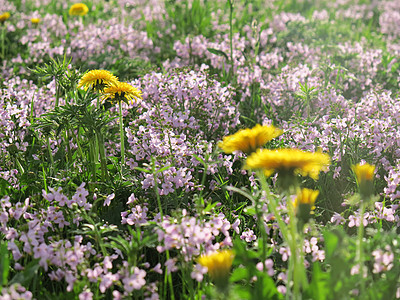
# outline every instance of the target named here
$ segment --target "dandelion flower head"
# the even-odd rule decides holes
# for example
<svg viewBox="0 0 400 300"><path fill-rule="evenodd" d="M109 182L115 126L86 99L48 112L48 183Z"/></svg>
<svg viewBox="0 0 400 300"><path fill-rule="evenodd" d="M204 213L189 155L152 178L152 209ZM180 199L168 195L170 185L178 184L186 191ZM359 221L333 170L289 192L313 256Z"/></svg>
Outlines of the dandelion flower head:
<svg viewBox="0 0 400 300"><path fill-rule="evenodd" d="M5 13L0 14L0 21L1 23L6 21L6 20L10 18L10 16L11 16L9 12L5 12Z"/></svg>
<svg viewBox="0 0 400 300"><path fill-rule="evenodd" d="M352 169L356 176L359 189L359 192L362 197L362 200L370 199L370 198L374 193L374 189L373 180L374 176L375 166L367 163L363 164L352 165Z"/></svg>
<svg viewBox="0 0 400 300"><path fill-rule="evenodd" d="M141 99L142 93L141 91L129 84L124 82L119 82L115 85L111 85L105 88L102 95L102 100L112 99L110 100L118 102L123 101L127 103L129 102L133 103L133 100Z"/></svg>
<svg viewBox="0 0 400 300"><path fill-rule="evenodd" d="M264 126L257 124L256 126L250 129L243 129L232 135L224 137L222 142L217 145L226 153L231 153L235 151L240 151L249 154L254 151L258 148L263 146L269 141L283 133L283 131L272 126Z"/></svg>
<svg viewBox="0 0 400 300"><path fill-rule="evenodd" d="M84 87L85 91L86 90L91 87L96 90L100 91L109 86L116 85L118 82L118 78L108 71L104 70L91 70L82 76L78 84L78 88Z"/></svg>
<svg viewBox="0 0 400 300"><path fill-rule="evenodd" d="M72 5L69 10L69 15L74 16L83 16L87 14L89 10L89 8L83 3L76 3Z"/></svg>
<svg viewBox="0 0 400 300"><path fill-rule="evenodd" d="M319 191L305 188L303 188L298 192L297 196L294 201L293 204L296 209L301 205L307 205L310 207L310 211L315 209L315 201L319 194Z"/></svg>
<svg viewBox="0 0 400 300"><path fill-rule="evenodd" d="M31 18L30 20L32 24L36 24L40 23L41 19L39 18Z"/></svg>
<svg viewBox="0 0 400 300"><path fill-rule="evenodd" d="M309 176L314 179L318 179L319 173L321 171L326 171L330 163L330 159L329 155L319 152L312 153L303 151L298 149L282 149L274 150L260 149L253 153L247 158L245 168L248 169L263 169L268 177L275 172L287 172L295 174L300 174L303 176Z"/></svg>
<svg viewBox="0 0 400 300"><path fill-rule="evenodd" d="M358 183L366 182L369 181L369 182L373 180L375 168L375 166L367 163L366 163L362 165L361 164L353 165L352 168L356 176Z"/></svg>
<svg viewBox="0 0 400 300"><path fill-rule="evenodd" d="M210 277L214 280L221 280L227 279L231 268L234 256L233 252L230 250L224 250L222 251L216 252L208 255L204 255L200 257L198 261L202 266L207 267L208 273Z"/></svg>

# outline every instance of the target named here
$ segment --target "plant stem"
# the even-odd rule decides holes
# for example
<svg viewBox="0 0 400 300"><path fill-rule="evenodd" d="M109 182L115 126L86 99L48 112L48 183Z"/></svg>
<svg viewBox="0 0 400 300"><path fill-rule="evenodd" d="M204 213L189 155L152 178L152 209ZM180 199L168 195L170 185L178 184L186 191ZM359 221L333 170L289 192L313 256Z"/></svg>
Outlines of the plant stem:
<svg viewBox="0 0 400 300"><path fill-rule="evenodd" d="M70 136L69 127L67 127L65 133L65 140L67 148L67 162L68 164L72 164L72 154L70 144Z"/></svg>
<svg viewBox="0 0 400 300"><path fill-rule="evenodd" d="M359 295L362 297L364 294L365 289L364 274L364 262L363 247L364 225L363 221L365 209L365 205L364 201L361 201L360 208L360 224L358 230L358 235L356 249L357 250L356 255L356 262L359 266L360 282L360 291Z"/></svg>
<svg viewBox="0 0 400 300"><path fill-rule="evenodd" d="M302 299L301 290L301 286L306 287L308 283L307 282L304 264L304 255L302 247L304 243L302 235L297 232L297 220L294 212L294 208L290 198L291 193L287 190L287 203L290 222L289 227L283 220L281 214L277 211L278 203L278 199L270 196L270 191L265 177L263 171L258 171L257 175L260 179L262 189L266 192L266 196L268 200L268 206L274 215L282 234L284 241L288 244L291 254L289 260L288 284L287 288L286 299ZM293 293L290 293L290 284L293 279Z"/></svg>
<svg viewBox="0 0 400 300"><path fill-rule="evenodd" d="M101 132L96 132L96 137L97 137L99 153L100 157L100 161L102 181L104 182L108 176L106 158L106 156L104 144L104 140L103 136Z"/></svg>
<svg viewBox="0 0 400 300"><path fill-rule="evenodd" d="M154 188L156 196L157 202L159 209L160 217L162 221L163 218L163 212L160 198L158 184L156 173L157 175L157 173L155 169L155 160L153 156L152 158L151 165L153 177L154 183Z"/></svg>
<svg viewBox="0 0 400 300"><path fill-rule="evenodd" d="M269 188L264 175L262 171L258 171L258 176L260 179L262 189L266 192L266 196L268 201L268 206L274 215L275 218L278 223L284 239L286 240L284 241L288 241L289 237L287 225L286 225L277 209L278 203L277 204L277 199L275 197L271 197Z"/></svg>
<svg viewBox="0 0 400 300"><path fill-rule="evenodd" d="M151 166L154 182L154 189L156 196L159 209L160 216L161 222L162 224L163 218L163 212L160 198L158 185L157 178L156 174L157 174L155 167L155 161L154 157L152 157ZM170 297L171 300L175 300L174 291L173 289L172 276L170 272L169 275L166 269L165 274L164 282L168 282L170 289L171 292ZM166 251L166 257L168 261L170 258L170 254L168 248Z"/></svg>
<svg viewBox="0 0 400 300"><path fill-rule="evenodd" d="M43 179L45 192L48 193L47 182L46 178L46 174L43 164L42 165L42 169Z"/></svg>
<svg viewBox="0 0 400 300"><path fill-rule="evenodd" d="M258 197L257 198L255 201L255 210L258 224L259 228L261 234L262 250L261 260L263 265L263 269L265 269L266 253L266 245L267 237L264 224L263 215L261 211L260 210L260 204L261 204Z"/></svg>
<svg viewBox="0 0 400 300"><path fill-rule="evenodd" d="M6 28L5 24L1 24L1 58L4 59L5 59L5 28Z"/></svg>
<svg viewBox="0 0 400 300"><path fill-rule="evenodd" d="M302 286L307 285L306 274L304 264L304 256L303 249L304 241L302 232L299 231L303 228L298 228L297 219L294 212L294 207L292 202L290 198L290 194L288 191L287 196L287 200L288 212L290 220L289 229L291 237L289 241L289 246L291 251L289 269L289 276L287 277L293 279L293 288L292 299L302 299L301 288ZM291 281L288 279L288 284ZM291 293L287 293L288 296Z"/></svg>
<svg viewBox="0 0 400 300"><path fill-rule="evenodd" d="M95 144L96 143L94 139L95 138L91 138L89 144L90 144L89 153L89 157L92 174L92 181L95 182L96 182L97 178L96 173L96 163L97 159L96 158L96 154L97 154L95 150L96 149Z"/></svg>
<svg viewBox="0 0 400 300"><path fill-rule="evenodd" d="M123 167L125 163L125 156L124 141L125 137L124 132L123 120L122 109L122 101L120 101L119 104L119 117L120 135L120 141L121 159L121 177L123 173Z"/></svg>
<svg viewBox="0 0 400 300"><path fill-rule="evenodd" d="M55 77L55 82L56 94L56 98L55 107L58 107L59 103L59 87L57 77Z"/></svg>
<svg viewBox="0 0 400 300"><path fill-rule="evenodd" d="M231 64L230 75L231 79L233 75L234 62L233 64L233 16L234 0L227 0L229 1L230 9L230 15L229 19L230 29L230 62Z"/></svg>
<svg viewBox="0 0 400 300"><path fill-rule="evenodd" d="M108 253L105 246L103 242L103 239L101 233L98 228L98 226L92 218L88 214L84 209L83 212L84 216L88 222L92 225L94 234L94 238L96 243L100 249L104 257L108 256Z"/></svg>
<svg viewBox="0 0 400 300"><path fill-rule="evenodd" d="M80 142L80 127L78 127L77 131L77 135L75 136L75 140L77 144L79 151L79 152L81 156L82 162L84 162L84 165L87 165L88 162L87 157L84 156L82 148Z"/></svg>
<svg viewBox="0 0 400 300"><path fill-rule="evenodd" d="M33 124L34 120L34 96L33 94L31 101L31 105L30 109L31 107L30 116L30 123Z"/></svg>
<svg viewBox="0 0 400 300"><path fill-rule="evenodd" d="M50 169L51 171L54 166L54 162L51 148L50 144L50 140L48 135L47 138L47 146L50 160L51 164ZM50 173L53 174L53 172Z"/></svg>

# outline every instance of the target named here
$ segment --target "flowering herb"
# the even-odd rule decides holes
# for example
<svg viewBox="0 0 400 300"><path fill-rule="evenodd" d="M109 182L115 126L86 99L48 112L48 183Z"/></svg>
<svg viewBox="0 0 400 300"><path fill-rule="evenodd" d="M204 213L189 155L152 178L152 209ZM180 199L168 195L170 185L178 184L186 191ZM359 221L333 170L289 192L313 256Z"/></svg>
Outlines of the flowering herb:
<svg viewBox="0 0 400 300"><path fill-rule="evenodd" d="M92 88L97 91L103 91L104 89L105 88L110 86L117 85L119 79L110 72L105 70L91 70L82 76L78 84L77 88L82 88L82 87L86 90L90 88Z"/></svg>
<svg viewBox="0 0 400 300"><path fill-rule="evenodd" d="M116 102L120 103L122 101L128 103L133 103L134 100L141 99L142 93L141 91L129 84L124 82L118 82L114 85L111 85L105 88L103 92L101 98L104 100L110 99L112 102Z"/></svg>
<svg viewBox="0 0 400 300"><path fill-rule="evenodd" d="M0 14L0 23L2 23L6 21L6 20L10 18L10 16L11 16L9 12L5 12L5 13Z"/></svg>
<svg viewBox="0 0 400 300"><path fill-rule="evenodd" d="M69 10L69 15L74 16L82 16L86 15L89 11L89 9L86 4L82 3L76 3L72 5Z"/></svg>
<svg viewBox="0 0 400 300"><path fill-rule="evenodd" d="M40 18L31 18L30 20L32 24L39 24L41 20Z"/></svg>
<svg viewBox="0 0 400 300"><path fill-rule="evenodd" d="M230 249L221 251L201 256L198 260L199 264L207 268L207 272L218 288L222 290L226 289L227 285L228 285L229 275L233 260L234 256L233 252Z"/></svg>
<svg viewBox="0 0 400 300"><path fill-rule="evenodd" d="M299 191L293 203L293 204L295 211L296 217L301 220L305 223L307 222L310 216L310 214L313 214L316 207L315 206L315 201L319 194L319 191L305 188L304 188L300 190Z"/></svg>
<svg viewBox="0 0 400 300"><path fill-rule="evenodd" d="M360 195L364 197L364 198L368 198L373 194L374 190L373 180L374 178L375 165L371 165L367 163L364 164L360 164L354 165L353 164L352 169L355 174L359 188Z"/></svg>
<svg viewBox="0 0 400 300"><path fill-rule="evenodd" d="M264 145L269 141L275 138L283 133L283 131L272 126L264 126L257 124L256 126L250 129L243 129L232 135L224 137L222 142L217 145L226 153L231 153L235 151L240 151L244 153L249 154L253 152Z"/></svg>
<svg viewBox="0 0 400 300"><path fill-rule="evenodd" d="M263 169L268 176L272 175L274 172L283 173L288 173L293 175L300 174L303 176L309 176L314 179L318 179L319 172L327 170L330 163L329 155L323 153L317 152L312 153L303 151L298 149L287 149L271 150L261 149L247 157L245 168L248 169Z"/></svg>

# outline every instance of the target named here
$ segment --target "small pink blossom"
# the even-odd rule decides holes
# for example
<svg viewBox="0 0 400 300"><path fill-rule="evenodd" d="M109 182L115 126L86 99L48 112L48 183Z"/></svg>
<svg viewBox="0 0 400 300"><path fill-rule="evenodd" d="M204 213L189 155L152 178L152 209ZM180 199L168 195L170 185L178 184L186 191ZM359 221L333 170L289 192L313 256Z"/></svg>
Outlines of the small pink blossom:
<svg viewBox="0 0 400 300"><path fill-rule="evenodd" d="M92 300L93 298L93 294L90 290L86 290L79 294L79 300Z"/></svg>
<svg viewBox="0 0 400 300"><path fill-rule="evenodd" d="M131 292L134 290L138 290L142 288L146 283L145 276L146 276L146 272L136 267L134 269L134 273L127 277L124 277L122 280L124 287L127 292Z"/></svg>
<svg viewBox="0 0 400 300"><path fill-rule="evenodd" d="M115 195L113 192L112 194L107 196L104 202L103 206L109 206L111 204L111 200L113 200L115 196Z"/></svg>
<svg viewBox="0 0 400 300"><path fill-rule="evenodd" d="M207 267L205 267L199 264L196 264L193 271L191 273L191 278L197 280L195 281L201 282L203 279L203 275L208 271Z"/></svg>

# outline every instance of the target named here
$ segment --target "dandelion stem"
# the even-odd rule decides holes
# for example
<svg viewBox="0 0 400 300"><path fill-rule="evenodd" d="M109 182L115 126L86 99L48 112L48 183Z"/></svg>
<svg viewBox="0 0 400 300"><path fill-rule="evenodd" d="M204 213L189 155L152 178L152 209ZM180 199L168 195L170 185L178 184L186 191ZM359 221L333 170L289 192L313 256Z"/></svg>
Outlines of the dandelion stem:
<svg viewBox="0 0 400 300"><path fill-rule="evenodd" d="M263 214L260 210L260 206L261 204L259 200L259 198L258 196L255 202L255 210L258 224L259 228L261 234L262 250L261 260L263 265L263 269L265 269L266 253L266 245L267 237L265 229L264 222Z"/></svg>
<svg viewBox="0 0 400 300"><path fill-rule="evenodd" d="M301 299L301 287L307 285L305 269L304 264L304 259L303 246L304 242L302 232L301 233L302 228L298 227L298 221L295 215L293 202L291 200L291 196L290 192L287 192L287 202L288 212L290 220L289 229L291 236L289 240L289 246L291 251L289 269L288 283L290 283L289 279L293 279L293 290L292 299ZM287 293L288 296L291 293Z"/></svg>
<svg viewBox="0 0 400 300"><path fill-rule="evenodd" d="M123 120L122 109L122 101L120 101L119 104L119 118L120 136L120 141L121 159L121 177L123 172L123 167L125 163L125 156L124 141L125 137L124 132Z"/></svg>
<svg viewBox="0 0 400 300"><path fill-rule="evenodd" d="M301 286L306 287L307 283L304 265L304 256L302 247L304 242L303 241L302 234L297 233L297 221L294 212L293 204L290 199L290 192L287 190L287 203L290 222L289 227L283 220L281 214L277 211L278 203L278 199L274 197L271 197L270 191L264 174L262 171L258 171L258 176L260 180L262 188L266 193L266 196L268 200L268 206L274 215L285 241L289 246L291 253L289 261L288 284L288 291L286 295L286 299L301 299ZM292 279L293 281L293 293L290 293L289 289Z"/></svg>
<svg viewBox="0 0 400 300"><path fill-rule="evenodd" d="M356 261L359 266L360 282L360 296L364 295L365 288L364 275L364 266L363 245L364 227L364 223L363 221L365 209L365 205L364 201L361 201L360 206L360 224L358 229L357 248L356 257Z"/></svg>
<svg viewBox="0 0 400 300"><path fill-rule="evenodd" d="M284 222L280 214L277 209L278 204L276 198L271 196L270 190L266 181L265 176L262 171L258 171L258 176L260 179L261 184L262 188L266 193L266 195L268 202L268 206L274 215L275 218L278 223L284 239L285 239L287 242L289 238L287 225Z"/></svg>
<svg viewBox="0 0 400 300"><path fill-rule="evenodd" d="M97 139L98 143L100 159L101 172L102 176L102 181L106 181L105 180L108 176L107 170L106 155L105 151L104 140L103 136L101 132L96 132Z"/></svg>
<svg viewBox="0 0 400 300"><path fill-rule="evenodd" d="M3 24L2 23L1 30L1 58L4 59L5 59L5 30L6 26Z"/></svg>

